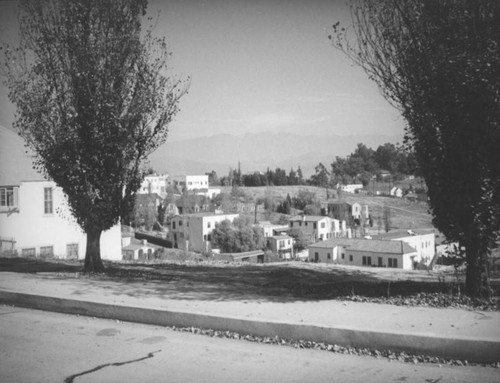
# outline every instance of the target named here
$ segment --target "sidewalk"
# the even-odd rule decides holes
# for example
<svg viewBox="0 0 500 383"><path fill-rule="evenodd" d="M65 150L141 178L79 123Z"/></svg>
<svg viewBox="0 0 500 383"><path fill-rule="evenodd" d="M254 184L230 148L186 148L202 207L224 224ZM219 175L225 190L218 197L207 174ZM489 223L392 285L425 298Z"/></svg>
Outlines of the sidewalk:
<svg viewBox="0 0 500 383"><path fill-rule="evenodd" d="M31 274L7 272L0 272L0 303L66 313L94 316L148 324L185 327L198 327L232 331L248 334L307 340L347 346L364 347L381 350L387 349L432 355L441 357L488 363L500 361L500 312L480 312L456 309L440 309L420 307L403 307L383 304L344 302L335 300L309 301L273 301L261 299L238 299L227 296L215 300L209 299L193 285L191 289L177 292L164 286L163 281L115 281L61 276L56 273L43 273Z"/></svg>

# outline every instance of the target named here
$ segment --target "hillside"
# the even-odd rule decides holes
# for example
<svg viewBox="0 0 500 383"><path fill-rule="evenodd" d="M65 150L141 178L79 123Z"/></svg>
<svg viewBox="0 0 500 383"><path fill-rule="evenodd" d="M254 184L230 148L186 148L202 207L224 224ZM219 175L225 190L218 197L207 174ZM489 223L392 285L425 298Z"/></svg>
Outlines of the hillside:
<svg viewBox="0 0 500 383"><path fill-rule="evenodd" d="M428 211L428 205L424 202L411 202L405 199L357 194L343 193L342 200L351 203L357 202L363 205L368 205L370 213L375 220L378 217L383 217L383 211L385 207L390 207L392 226L393 229L406 230L430 229L434 228L432 224L432 218ZM268 196L276 200L283 200L288 193L292 197L297 195L300 190L306 190L315 193L317 198L323 203L326 203L326 189L311 186L275 186L271 187L240 187L250 199L255 200ZM375 223L372 229L375 233L378 229ZM333 192L330 188L329 193ZM225 191L230 192L227 188Z"/></svg>

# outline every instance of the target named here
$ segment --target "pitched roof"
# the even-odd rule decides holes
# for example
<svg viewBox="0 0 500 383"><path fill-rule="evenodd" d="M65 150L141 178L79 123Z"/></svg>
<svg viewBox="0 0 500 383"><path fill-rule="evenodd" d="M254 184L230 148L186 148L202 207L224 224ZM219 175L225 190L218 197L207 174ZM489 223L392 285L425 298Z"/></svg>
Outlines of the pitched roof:
<svg viewBox="0 0 500 383"><path fill-rule="evenodd" d="M429 229L425 230L418 230L418 232L415 232L401 231L384 233L373 235L372 236L373 239L378 240L390 240L415 236L422 235L435 234L435 231L432 229Z"/></svg>
<svg viewBox="0 0 500 383"><path fill-rule="evenodd" d="M318 242L310 246L310 248L331 248L339 246L343 246L354 251L361 251L377 253L406 254L417 252L413 247L402 241L377 240L359 239L341 239L334 239Z"/></svg>
<svg viewBox="0 0 500 383"><path fill-rule="evenodd" d="M305 215L303 216L295 216L290 218L289 221L307 221L309 222L313 221L317 221L330 217L324 216L319 216Z"/></svg>
<svg viewBox="0 0 500 383"><path fill-rule="evenodd" d="M268 238L276 240L291 239L292 239L292 237L288 235L275 235L277 236L272 236L268 237Z"/></svg>

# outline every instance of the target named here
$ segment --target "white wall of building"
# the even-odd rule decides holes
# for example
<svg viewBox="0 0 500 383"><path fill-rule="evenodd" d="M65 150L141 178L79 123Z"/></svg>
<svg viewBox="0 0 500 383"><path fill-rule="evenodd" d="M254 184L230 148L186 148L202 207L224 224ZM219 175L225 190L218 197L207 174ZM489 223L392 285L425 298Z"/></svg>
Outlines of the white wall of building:
<svg viewBox="0 0 500 383"><path fill-rule="evenodd" d="M34 249L36 257L40 257L41 249L52 247L54 257L61 258L66 258L68 253L68 245L75 245L78 249L78 258L82 260L85 256L86 244L86 236L76 223L68 208L66 200L61 188L57 187L55 183L50 181L34 181L30 182L22 182L19 186L17 209L11 209L10 213L4 209L0 211L0 237L14 238L18 256L26 255ZM121 250L121 234L120 225L115 226L101 235L101 258L109 260L118 260L122 259ZM45 214L45 189L52 189L52 213Z"/></svg>
<svg viewBox="0 0 500 383"><path fill-rule="evenodd" d="M196 214L189 214L182 216L176 216L171 220L170 225L169 239L175 244L176 243L178 248L185 249L186 245L186 241L189 241L189 250L197 252L211 251L212 247L212 240L211 235L216 223L219 223L227 219L232 222L236 218L240 216L237 214L225 214L203 213L198 213Z"/></svg>
<svg viewBox="0 0 500 383"><path fill-rule="evenodd" d="M163 175L149 175L145 176L140 188L137 192L139 194L157 193L157 194L161 195L165 194L168 182L168 175L167 174Z"/></svg>
<svg viewBox="0 0 500 383"><path fill-rule="evenodd" d="M209 187L208 175L179 175L175 176L172 176L168 184L178 185L182 188L186 188L189 192L191 190L204 189L208 189Z"/></svg>

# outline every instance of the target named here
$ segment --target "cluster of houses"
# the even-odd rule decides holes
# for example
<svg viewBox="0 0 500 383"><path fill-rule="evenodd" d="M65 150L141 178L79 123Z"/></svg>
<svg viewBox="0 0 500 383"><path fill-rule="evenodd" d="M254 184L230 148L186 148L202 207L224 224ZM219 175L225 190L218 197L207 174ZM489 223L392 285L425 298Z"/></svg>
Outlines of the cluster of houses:
<svg viewBox="0 0 500 383"><path fill-rule="evenodd" d="M320 216L303 215L291 216L287 224L277 225L267 221L256 223L262 230L267 242L267 248L281 259L300 259L309 261L361 266L372 266L411 269L419 265L430 265L435 258L435 234L407 232L382 234L368 238L352 238L350 222L370 219L368 208L357 203L351 204L336 201L329 203ZM15 183L0 186L0 253L5 254L14 254L25 257L56 257L81 260L85 255L86 237L74 220L69 212L63 192L53 181L35 180ZM234 221L240 214L226 214L221 211L208 211L202 207L194 213L186 214L173 203L167 206L168 222L165 229L166 240L174 247L201 253L217 252L213 247L212 232L216 224L225 220ZM101 255L106 260L133 260L150 258L161 248L137 237L131 233L123 233L119 224L102 234L101 241ZM170 187L181 188L210 197L220 193L220 189L209 188L208 176L184 176L148 175L137 193L146 197L153 195L163 196ZM294 238L290 233L299 229L310 244L307 250L299 254L294 251ZM262 251L233 257L251 262L263 262ZM153 203L157 206L161 201L157 198Z"/></svg>

